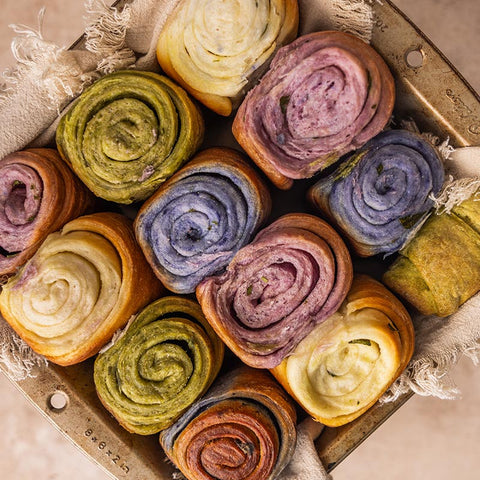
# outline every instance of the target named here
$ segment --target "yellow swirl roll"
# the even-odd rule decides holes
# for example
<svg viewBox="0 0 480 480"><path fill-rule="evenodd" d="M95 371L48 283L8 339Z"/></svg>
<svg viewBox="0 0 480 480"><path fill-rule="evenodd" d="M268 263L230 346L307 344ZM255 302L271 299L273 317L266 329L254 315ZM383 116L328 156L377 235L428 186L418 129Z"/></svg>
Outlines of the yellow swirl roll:
<svg viewBox="0 0 480 480"><path fill-rule="evenodd" d="M157 58L163 70L209 108L219 114L227 116L238 106L252 77L258 76L262 66L266 64L277 48L293 40L298 31L298 0L226 0L183 0L169 18L159 38L157 46Z"/></svg>
<svg viewBox="0 0 480 480"><path fill-rule="evenodd" d="M326 425L334 427L349 423L370 408L389 387L405 368L413 354L414 342L414 331L410 316L399 300L380 283L365 275L359 275L354 278L351 290L341 308L327 320L315 328L280 365L271 371L284 387L310 415Z"/></svg>
<svg viewBox="0 0 480 480"><path fill-rule="evenodd" d="M132 314L155 298L159 296L163 288L146 261L135 239L131 222L124 216L113 213L98 213L77 218L66 224L61 231L50 234L30 261L4 285L0 297L0 310L3 316L16 332L38 353L55 363L62 365L75 364L97 353L110 339L115 331L125 325Z"/></svg>

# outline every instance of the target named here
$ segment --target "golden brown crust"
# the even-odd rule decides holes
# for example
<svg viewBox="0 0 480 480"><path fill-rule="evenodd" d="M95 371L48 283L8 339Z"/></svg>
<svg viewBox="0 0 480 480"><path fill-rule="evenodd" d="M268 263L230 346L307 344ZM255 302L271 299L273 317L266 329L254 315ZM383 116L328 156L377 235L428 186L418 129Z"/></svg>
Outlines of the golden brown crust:
<svg viewBox="0 0 480 480"><path fill-rule="evenodd" d="M395 98L395 87L392 75L384 61L372 47L353 35L336 31L324 31L304 35L280 50L272 61L270 69L249 93L239 108L232 129L235 137L248 154L279 189L290 189L295 179L309 178L332 164L345 154L361 146L383 129L391 116ZM319 69L313 71L314 60ZM318 77L323 81L312 81Z"/></svg>
<svg viewBox="0 0 480 480"><path fill-rule="evenodd" d="M164 289L153 273L135 239L131 221L122 215L114 213L97 213L77 218L65 225L62 231L50 235L41 246L37 253L3 288L0 298L0 309L3 316L14 329L34 350L51 361L60 365L76 364L97 353L110 339L115 331L124 326L134 313L161 294ZM50 313L42 301L43 297L50 302L54 317L46 321ZM84 292L85 288L94 296L91 300ZM100 302L108 303L105 312ZM70 307L73 312L65 312Z"/></svg>
<svg viewBox="0 0 480 480"><path fill-rule="evenodd" d="M351 289L340 311L325 323L332 321L322 334L312 333L316 337L309 347L304 343L299 345L290 358L298 356L300 364L295 370L289 363L291 359L287 358L271 372L294 399L311 415L320 422L333 427L340 426L350 422L368 410L388 388L406 367L413 353L414 345L414 330L409 314L399 300L379 282L365 275L358 275L354 279ZM348 396L357 389L356 380L345 380L352 371L340 372L347 362L338 371L330 372L327 368L332 368L331 357L317 366L311 377L305 374L305 382L311 382L312 386L301 383L292 386L308 363L311 369L314 356L326 349L335 348L336 341L344 353L351 344L360 344L360 348L370 349L374 343L380 345L379 355L388 356L387 378L383 378L384 373L364 391L357 392L358 400ZM318 382L344 382L345 393L326 393L330 390ZM368 366L369 374L375 373L375 364ZM376 314L371 311L380 312L380 321L373 319ZM359 385L367 383L368 379L358 378ZM356 361L360 362L365 352L360 352ZM320 374L327 376L326 380L319 380ZM354 317L363 310L366 315ZM356 330L351 339L348 334ZM366 367L358 371L361 376ZM357 324L366 320L365 326ZM375 333L379 327L384 332ZM342 401L342 395L349 397ZM354 386L346 388L347 383ZM323 390L325 396L318 390ZM374 363L379 361L378 357Z"/></svg>

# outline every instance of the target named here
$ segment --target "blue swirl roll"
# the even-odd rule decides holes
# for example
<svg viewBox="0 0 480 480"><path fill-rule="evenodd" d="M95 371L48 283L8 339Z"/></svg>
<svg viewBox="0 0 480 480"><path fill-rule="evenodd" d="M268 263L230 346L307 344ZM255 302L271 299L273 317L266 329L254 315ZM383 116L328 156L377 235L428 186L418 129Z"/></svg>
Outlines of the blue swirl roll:
<svg viewBox="0 0 480 480"><path fill-rule="evenodd" d="M250 241L253 234L270 213L271 201L269 191L257 174L243 159L239 152L226 148L210 148L200 153L188 164L158 189L156 193L142 206L135 221L136 236L147 259L158 277L169 290L178 293L192 293L200 281L224 268L239 249Z"/></svg>
<svg viewBox="0 0 480 480"><path fill-rule="evenodd" d="M418 134L403 130L389 130L379 134L343 162L333 173L317 182L308 192L309 200L333 221L346 236L359 256L366 257L381 253L390 254L399 250L428 214L433 205L432 195L438 195L444 181L444 171L442 163L435 149Z"/></svg>

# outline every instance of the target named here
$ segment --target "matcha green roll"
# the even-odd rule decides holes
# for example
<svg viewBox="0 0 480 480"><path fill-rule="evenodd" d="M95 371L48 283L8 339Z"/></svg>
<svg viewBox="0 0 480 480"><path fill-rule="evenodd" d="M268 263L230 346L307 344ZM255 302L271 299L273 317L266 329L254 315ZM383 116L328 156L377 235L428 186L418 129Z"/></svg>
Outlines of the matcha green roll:
<svg viewBox="0 0 480 480"><path fill-rule="evenodd" d="M204 121L198 108L183 89L167 78L154 73L129 70L107 75L99 79L81 94L60 122L55 135L59 152L89 189L97 196L106 200L126 204L146 199L196 152L203 139Z"/></svg>
<svg viewBox="0 0 480 480"><path fill-rule="evenodd" d="M106 351L97 357L94 367L94 379L97 393L102 403L125 429L133 433L147 435L156 433L168 427L196 400L207 390L218 373L223 360L224 346L205 319L198 303L187 298L170 296L162 298L152 303L141 311L122 336Z"/></svg>
<svg viewBox="0 0 480 480"><path fill-rule="evenodd" d="M392 290L404 298L423 314L443 317L455 313L460 306L480 290L480 203L475 195L451 209L451 213L434 214L428 219L409 244L400 251L400 255L385 274L384 281Z"/></svg>

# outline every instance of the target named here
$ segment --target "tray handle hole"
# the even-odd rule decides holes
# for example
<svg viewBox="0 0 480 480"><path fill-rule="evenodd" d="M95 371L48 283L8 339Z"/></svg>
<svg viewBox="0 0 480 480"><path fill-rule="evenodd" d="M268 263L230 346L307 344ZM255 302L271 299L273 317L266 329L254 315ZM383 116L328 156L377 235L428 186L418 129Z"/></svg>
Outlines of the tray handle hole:
<svg viewBox="0 0 480 480"><path fill-rule="evenodd" d="M54 412L59 412L64 411L68 404L68 397L66 393L62 391L57 391L49 396L47 403L49 409Z"/></svg>
<svg viewBox="0 0 480 480"><path fill-rule="evenodd" d="M416 47L408 50L405 54L405 62L409 68L416 69L422 67L424 62L424 53L420 47Z"/></svg>

